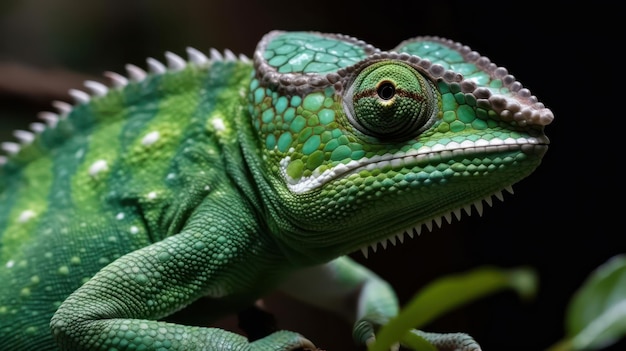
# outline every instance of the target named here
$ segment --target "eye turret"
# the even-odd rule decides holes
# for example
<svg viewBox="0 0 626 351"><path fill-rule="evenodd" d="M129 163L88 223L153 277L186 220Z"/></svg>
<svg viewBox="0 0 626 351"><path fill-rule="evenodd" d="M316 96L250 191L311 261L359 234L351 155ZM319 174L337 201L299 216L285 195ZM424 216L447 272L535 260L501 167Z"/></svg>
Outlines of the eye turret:
<svg viewBox="0 0 626 351"><path fill-rule="evenodd" d="M376 63L362 70L346 91L344 98L344 106L349 119L355 128L365 134L383 140L405 140L414 137L431 125L437 112L437 100L435 89L432 83L413 68L403 63L390 61Z"/></svg>

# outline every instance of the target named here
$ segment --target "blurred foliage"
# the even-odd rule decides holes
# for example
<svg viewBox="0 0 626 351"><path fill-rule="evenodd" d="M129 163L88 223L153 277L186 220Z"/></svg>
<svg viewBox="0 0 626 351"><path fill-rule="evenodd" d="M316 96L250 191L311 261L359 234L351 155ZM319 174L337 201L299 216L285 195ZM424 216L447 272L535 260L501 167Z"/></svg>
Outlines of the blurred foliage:
<svg viewBox="0 0 626 351"><path fill-rule="evenodd" d="M594 271L574 295L571 300L566 313L566 336L563 340L551 347L549 351L564 351L597 350L611 345L626 336L626 255L618 255L613 257Z"/></svg>
<svg viewBox="0 0 626 351"><path fill-rule="evenodd" d="M537 281L534 271L524 268L510 270L488 267L473 270L467 273L452 275L438 279L416 294L397 316L379 330L376 341L369 346L368 351L385 351L398 342L414 350L425 351L436 351L435 347L426 340L410 331L420 328L454 309L483 297L508 289L514 289L525 301L536 295ZM600 350L614 344L626 336L626 255L617 255L593 271L577 292L572 297L565 316L566 337L549 348L548 351L569 351Z"/></svg>
<svg viewBox="0 0 626 351"><path fill-rule="evenodd" d="M398 315L380 329L375 342L370 345L369 351L384 351L389 350L391 346L399 341L421 351L427 351L432 350L432 346L415 334L411 333L412 328L418 329L454 309L483 297L508 289L513 289L525 300L532 298L536 293L538 282L534 271L526 268L505 269L490 267L481 267L466 273L448 276L438 279L417 293Z"/></svg>

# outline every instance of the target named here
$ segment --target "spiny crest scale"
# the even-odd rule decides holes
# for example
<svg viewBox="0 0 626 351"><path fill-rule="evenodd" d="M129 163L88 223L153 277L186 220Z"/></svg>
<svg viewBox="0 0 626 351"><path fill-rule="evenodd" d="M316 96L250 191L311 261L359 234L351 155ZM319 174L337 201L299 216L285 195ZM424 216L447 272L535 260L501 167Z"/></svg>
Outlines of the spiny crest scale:
<svg viewBox="0 0 626 351"><path fill-rule="evenodd" d="M87 80L83 83L86 91L78 89L69 89L68 93L74 102L53 101L52 105L58 112L44 111L39 112L37 117L46 123L31 123L30 127L31 131L18 130L13 133L18 142L1 142L0 149L7 155L0 155L0 166L7 163L11 156L18 154L22 147L33 142L37 135L42 133L48 128L55 128L60 120L70 114L76 105L86 104L90 103L91 99L106 96L111 88L116 89L125 88L130 82L137 83L143 81L151 75L165 74L170 71L175 72L183 69L189 64L200 66L208 64L213 61L241 61L249 64L250 60L245 54L235 55L230 49L225 49L223 54L211 47L209 57L200 51L192 47L186 47L187 60L170 51L166 51L164 55L166 64L152 57L146 58L147 71L131 63L125 65L126 75L111 71L106 71L102 74L110 83L110 87L96 80Z"/></svg>

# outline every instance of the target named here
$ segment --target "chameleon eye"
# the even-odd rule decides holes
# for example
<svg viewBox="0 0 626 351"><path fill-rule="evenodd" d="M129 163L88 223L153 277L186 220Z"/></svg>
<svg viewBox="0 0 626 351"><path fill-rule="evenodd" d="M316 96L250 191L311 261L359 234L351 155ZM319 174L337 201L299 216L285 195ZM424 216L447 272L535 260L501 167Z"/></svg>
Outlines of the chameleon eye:
<svg viewBox="0 0 626 351"><path fill-rule="evenodd" d="M374 64L362 70L346 91L344 98L344 105L349 120L357 130L365 134L384 140L402 140L414 137L431 125L437 112L437 105L438 99L435 95L434 88L431 82L410 66L397 62L386 61Z"/></svg>

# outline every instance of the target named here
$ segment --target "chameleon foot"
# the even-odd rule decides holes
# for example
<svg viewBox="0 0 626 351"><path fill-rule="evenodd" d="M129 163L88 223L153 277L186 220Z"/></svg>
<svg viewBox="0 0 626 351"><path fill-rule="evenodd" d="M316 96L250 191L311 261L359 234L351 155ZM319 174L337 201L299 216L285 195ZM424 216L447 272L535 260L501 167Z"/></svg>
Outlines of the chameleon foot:
<svg viewBox="0 0 626 351"><path fill-rule="evenodd" d="M318 350L313 343L299 334L288 331L278 331L263 338L250 343L250 351L299 351L303 350L312 351Z"/></svg>

